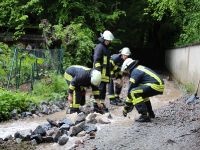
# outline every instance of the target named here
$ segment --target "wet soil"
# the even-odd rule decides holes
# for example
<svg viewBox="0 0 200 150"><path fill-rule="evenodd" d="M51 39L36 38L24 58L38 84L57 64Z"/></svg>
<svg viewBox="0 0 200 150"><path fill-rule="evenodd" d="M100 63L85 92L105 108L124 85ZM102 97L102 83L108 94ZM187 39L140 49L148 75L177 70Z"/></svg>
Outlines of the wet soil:
<svg viewBox="0 0 200 150"><path fill-rule="evenodd" d="M75 148L72 148L76 140L81 138L72 137L65 146L60 146L56 143L40 144L34 149L41 150L57 150L78 149L85 150L115 150L119 149L126 150L160 150L177 149L175 150L184 149L193 149L195 150L200 149L200 103L189 105L185 104L185 100L189 97L183 95L181 91L175 85L173 81L169 81L165 80L165 91L163 95L156 96L151 98L152 106L157 117L149 123L140 123L134 122L135 118L139 117L139 116L135 109L131 113L130 112L126 118L122 116L122 106L110 106L108 100L106 103L113 117L111 120L111 124L101 125L97 125L98 129L95 139L88 139L82 144ZM24 125L23 128L32 128L37 125L46 122L46 118L49 118L58 120L64 118L66 115L64 111L51 115L38 118L23 120L17 122L9 122L0 124L0 139L3 134L6 135L5 132L8 134L15 132L21 129L20 125ZM124 88L120 97L125 98L127 90L127 81L124 85ZM9 143L8 146L12 145L13 143ZM29 148L21 148L22 150ZM11 124L18 125L17 127ZM1 144L0 145L0 149L2 149ZM30 148L33 147L29 144Z"/></svg>

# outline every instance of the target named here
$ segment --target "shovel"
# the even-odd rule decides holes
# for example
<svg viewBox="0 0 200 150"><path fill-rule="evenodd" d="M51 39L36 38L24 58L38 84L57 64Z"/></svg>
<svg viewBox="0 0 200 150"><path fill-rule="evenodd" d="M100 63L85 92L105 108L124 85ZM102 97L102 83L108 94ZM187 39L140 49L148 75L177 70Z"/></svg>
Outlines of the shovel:
<svg viewBox="0 0 200 150"><path fill-rule="evenodd" d="M195 94L191 95L186 102L186 104L189 104L193 102L198 99L200 98L198 96L197 98L198 87L199 89L200 80L199 80Z"/></svg>

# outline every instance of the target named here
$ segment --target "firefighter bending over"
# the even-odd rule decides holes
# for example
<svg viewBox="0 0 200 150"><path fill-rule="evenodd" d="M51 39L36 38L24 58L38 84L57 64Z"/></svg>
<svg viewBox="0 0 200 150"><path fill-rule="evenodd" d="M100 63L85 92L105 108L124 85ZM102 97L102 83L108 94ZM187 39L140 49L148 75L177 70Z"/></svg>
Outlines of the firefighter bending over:
<svg viewBox="0 0 200 150"><path fill-rule="evenodd" d="M70 112L71 113L77 112L78 113L80 112L79 107L85 104L85 96L86 94L85 87L92 87L92 92L96 101L97 108L101 109L103 107L99 102L99 91L98 87L101 81L101 73L98 71L94 69L89 68L82 66L77 65L73 65L73 66L68 67L64 75L65 78L69 87L68 90L68 100Z"/></svg>

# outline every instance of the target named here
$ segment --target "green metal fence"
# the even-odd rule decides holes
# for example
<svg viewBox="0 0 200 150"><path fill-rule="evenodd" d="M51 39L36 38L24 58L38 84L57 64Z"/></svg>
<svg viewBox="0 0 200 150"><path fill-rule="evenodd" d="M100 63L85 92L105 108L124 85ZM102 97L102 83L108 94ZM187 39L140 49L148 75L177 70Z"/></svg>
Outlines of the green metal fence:
<svg viewBox="0 0 200 150"><path fill-rule="evenodd" d="M17 90L18 88L19 90L19 86L25 82L27 82L31 83L31 89L33 89L33 85L35 80L44 77L46 72L50 71L54 71L58 74L63 73L63 49L31 49L33 50L21 49L15 48L13 51L13 55L11 63L9 66L10 67L8 76L7 87L8 89L11 85L11 80L13 86L13 81Z"/></svg>

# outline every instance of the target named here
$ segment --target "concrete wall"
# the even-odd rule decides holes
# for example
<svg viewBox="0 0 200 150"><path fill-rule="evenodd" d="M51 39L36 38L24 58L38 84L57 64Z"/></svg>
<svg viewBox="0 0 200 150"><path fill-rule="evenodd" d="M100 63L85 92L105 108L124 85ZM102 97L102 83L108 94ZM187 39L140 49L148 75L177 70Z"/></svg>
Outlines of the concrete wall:
<svg viewBox="0 0 200 150"><path fill-rule="evenodd" d="M186 84L189 83L193 83L195 86L196 87L200 78L200 45L197 45L193 46L189 46L187 47L174 49L166 51L165 56L165 62L167 69L171 72L174 77L182 83Z"/></svg>

